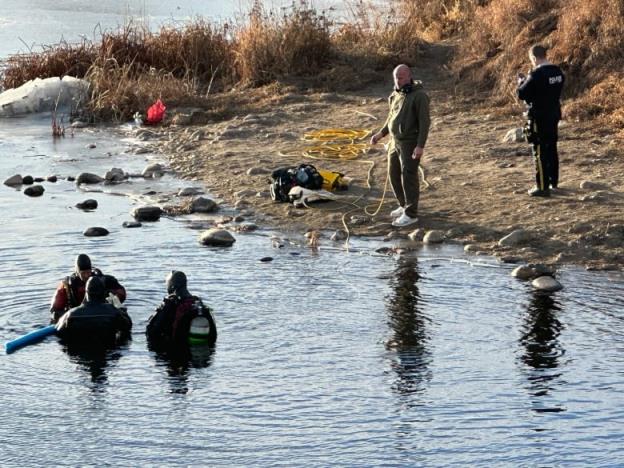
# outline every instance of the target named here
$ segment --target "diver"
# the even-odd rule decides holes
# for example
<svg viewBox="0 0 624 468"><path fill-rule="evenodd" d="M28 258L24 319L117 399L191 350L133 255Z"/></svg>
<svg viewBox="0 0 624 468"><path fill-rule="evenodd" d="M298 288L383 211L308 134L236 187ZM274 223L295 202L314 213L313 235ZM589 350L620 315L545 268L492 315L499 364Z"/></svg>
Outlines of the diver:
<svg viewBox="0 0 624 468"><path fill-rule="evenodd" d="M51 323L57 323L61 316L70 309L78 306L82 303L85 296L85 284L90 277L95 276L99 277L103 280L106 291L106 299L114 305L119 308L126 298L126 290L113 275L104 275L98 268L92 268L91 260L87 254L80 254L76 257L75 264L75 270L73 274L63 279L57 288L51 302Z"/></svg>
<svg viewBox="0 0 624 468"><path fill-rule="evenodd" d="M191 295L187 288L187 277L182 271L171 271L166 279L167 293L168 293L149 320L146 330L147 337L152 345L163 346L170 348L182 348L188 345L214 345L217 338L216 324L211 309L203 304L199 297Z"/></svg>
<svg viewBox="0 0 624 468"><path fill-rule="evenodd" d="M85 300L83 304L71 309L61 316L56 325L57 333L60 338L67 343L88 345L90 347L94 347L112 345L129 338L132 325L132 321L125 310L121 310L106 302L107 290L103 280L96 275L87 280L85 291Z"/></svg>

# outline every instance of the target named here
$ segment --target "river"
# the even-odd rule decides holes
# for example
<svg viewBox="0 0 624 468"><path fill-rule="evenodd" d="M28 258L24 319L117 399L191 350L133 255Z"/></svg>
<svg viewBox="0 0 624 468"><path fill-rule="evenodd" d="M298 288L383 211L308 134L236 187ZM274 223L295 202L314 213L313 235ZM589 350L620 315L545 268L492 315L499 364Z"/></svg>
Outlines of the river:
<svg viewBox="0 0 624 468"><path fill-rule="evenodd" d="M94 465L305 466L619 466L624 456L621 426L624 398L623 318L624 278L620 273L593 273L569 266L558 274L564 290L543 296L509 275L511 267L488 257L466 256L460 246L427 247L399 256L379 255L374 250L388 244L379 239L354 239L350 253L324 238L316 251L296 236L277 249L270 236L285 237L266 226L254 233L234 233L237 241L232 248L202 248L187 218L165 218L137 229L122 228L132 208L148 200L151 192L169 193L194 183L169 175L157 180L134 178L122 185L94 186L88 193L66 180L44 183L45 195L31 199L18 190L0 185L0 264L3 268L0 284L0 342L5 342L47 323L49 301L60 278L70 273L75 255L88 252L97 267L116 276L128 289L128 308L134 322L132 339L126 346L101 356L72 355L54 337L0 358L0 463L4 466ZM135 143L122 128L85 129L55 141L50 134L49 115L0 121L0 173L3 180L14 174L73 176L85 170L101 174L114 166L135 173L160 156L132 153ZM220 338L213 353L200 350L181 362L148 350L144 334L146 321L165 292L164 278L170 269L184 269L191 289L215 310ZM106 226L109 237L84 238L84 228ZM87 198L97 198L100 207L89 213L73 206ZM224 205L219 214L234 213ZM270 255L272 262L258 261Z"/></svg>

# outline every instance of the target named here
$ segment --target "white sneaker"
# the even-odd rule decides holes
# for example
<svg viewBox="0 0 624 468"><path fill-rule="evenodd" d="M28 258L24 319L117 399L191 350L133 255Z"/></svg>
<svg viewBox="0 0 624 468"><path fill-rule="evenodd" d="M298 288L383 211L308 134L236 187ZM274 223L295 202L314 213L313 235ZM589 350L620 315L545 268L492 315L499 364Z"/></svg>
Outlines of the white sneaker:
<svg viewBox="0 0 624 468"><path fill-rule="evenodd" d="M392 225L396 227L402 227L410 225L416 223L418 220L418 218L412 218L403 213L403 214L392 222Z"/></svg>
<svg viewBox="0 0 624 468"><path fill-rule="evenodd" d="M404 208L400 206L392 211L391 210L390 216L393 218L397 218L404 214Z"/></svg>

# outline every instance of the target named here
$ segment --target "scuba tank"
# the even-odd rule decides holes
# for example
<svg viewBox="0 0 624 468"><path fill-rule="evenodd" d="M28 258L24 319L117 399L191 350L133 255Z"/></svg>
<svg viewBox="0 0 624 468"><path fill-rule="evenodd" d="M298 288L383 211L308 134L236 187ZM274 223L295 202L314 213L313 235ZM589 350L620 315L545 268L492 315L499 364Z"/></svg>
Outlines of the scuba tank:
<svg viewBox="0 0 624 468"><path fill-rule="evenodd" d="M201 315L196 317L191 320L188 338L188 343L191 345L202 345L211 344L211 325L209 319Z"/></svg>

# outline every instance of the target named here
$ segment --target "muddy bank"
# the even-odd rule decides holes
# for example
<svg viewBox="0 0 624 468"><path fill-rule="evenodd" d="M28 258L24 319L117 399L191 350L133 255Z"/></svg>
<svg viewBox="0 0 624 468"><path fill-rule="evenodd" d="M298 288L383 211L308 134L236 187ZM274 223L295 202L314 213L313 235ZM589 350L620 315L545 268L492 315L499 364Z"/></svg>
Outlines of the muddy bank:
<svg viewBox="0 0 624 468"><path fill-rule="evenodd" d="M476 255L491 254L506 262L530 261L563 264L581 264L593 269L618 269L624 265L621 247L624 242L624 160L621 143L604 130L589 123L563 122L560 133L560 187L547 199L529 197L526 192L534 183L533 161L527 143L502 141L508 131L522 125L521 117L500 116L476 102L449 95L450 78L441 68L429 67L425 57L423 68L416 71L416 78L423 80L432 98L432 127L423 162L428 186L422 183L419 224L401 229L392 228L389 212L397 206L389 185L384 192L386 178L386 156L381 144L356 160L316 160L303 157L301 136L308 131L335 127L377 130L387 114L386 98L391 86L390 80L352 93L311 93L296 91L258 97L251 112L223 121L210 123L209 111L180 109L174 125L156 131L154 147L168 156L172 166L181 176L202 181L212 193L252 217L257 223L287 231L323 230L328 232L347 229L354 236L384 236L390 240L405 239L416 229L443 231L445 242L459 242ZM303 162L341 172L354 179L349 190L338 194L340 202L319 203L301 209L271 200L269 192L269 172L278 167L296 165ZM517 229L524 232L513 242L498 242Z"/></svg>

